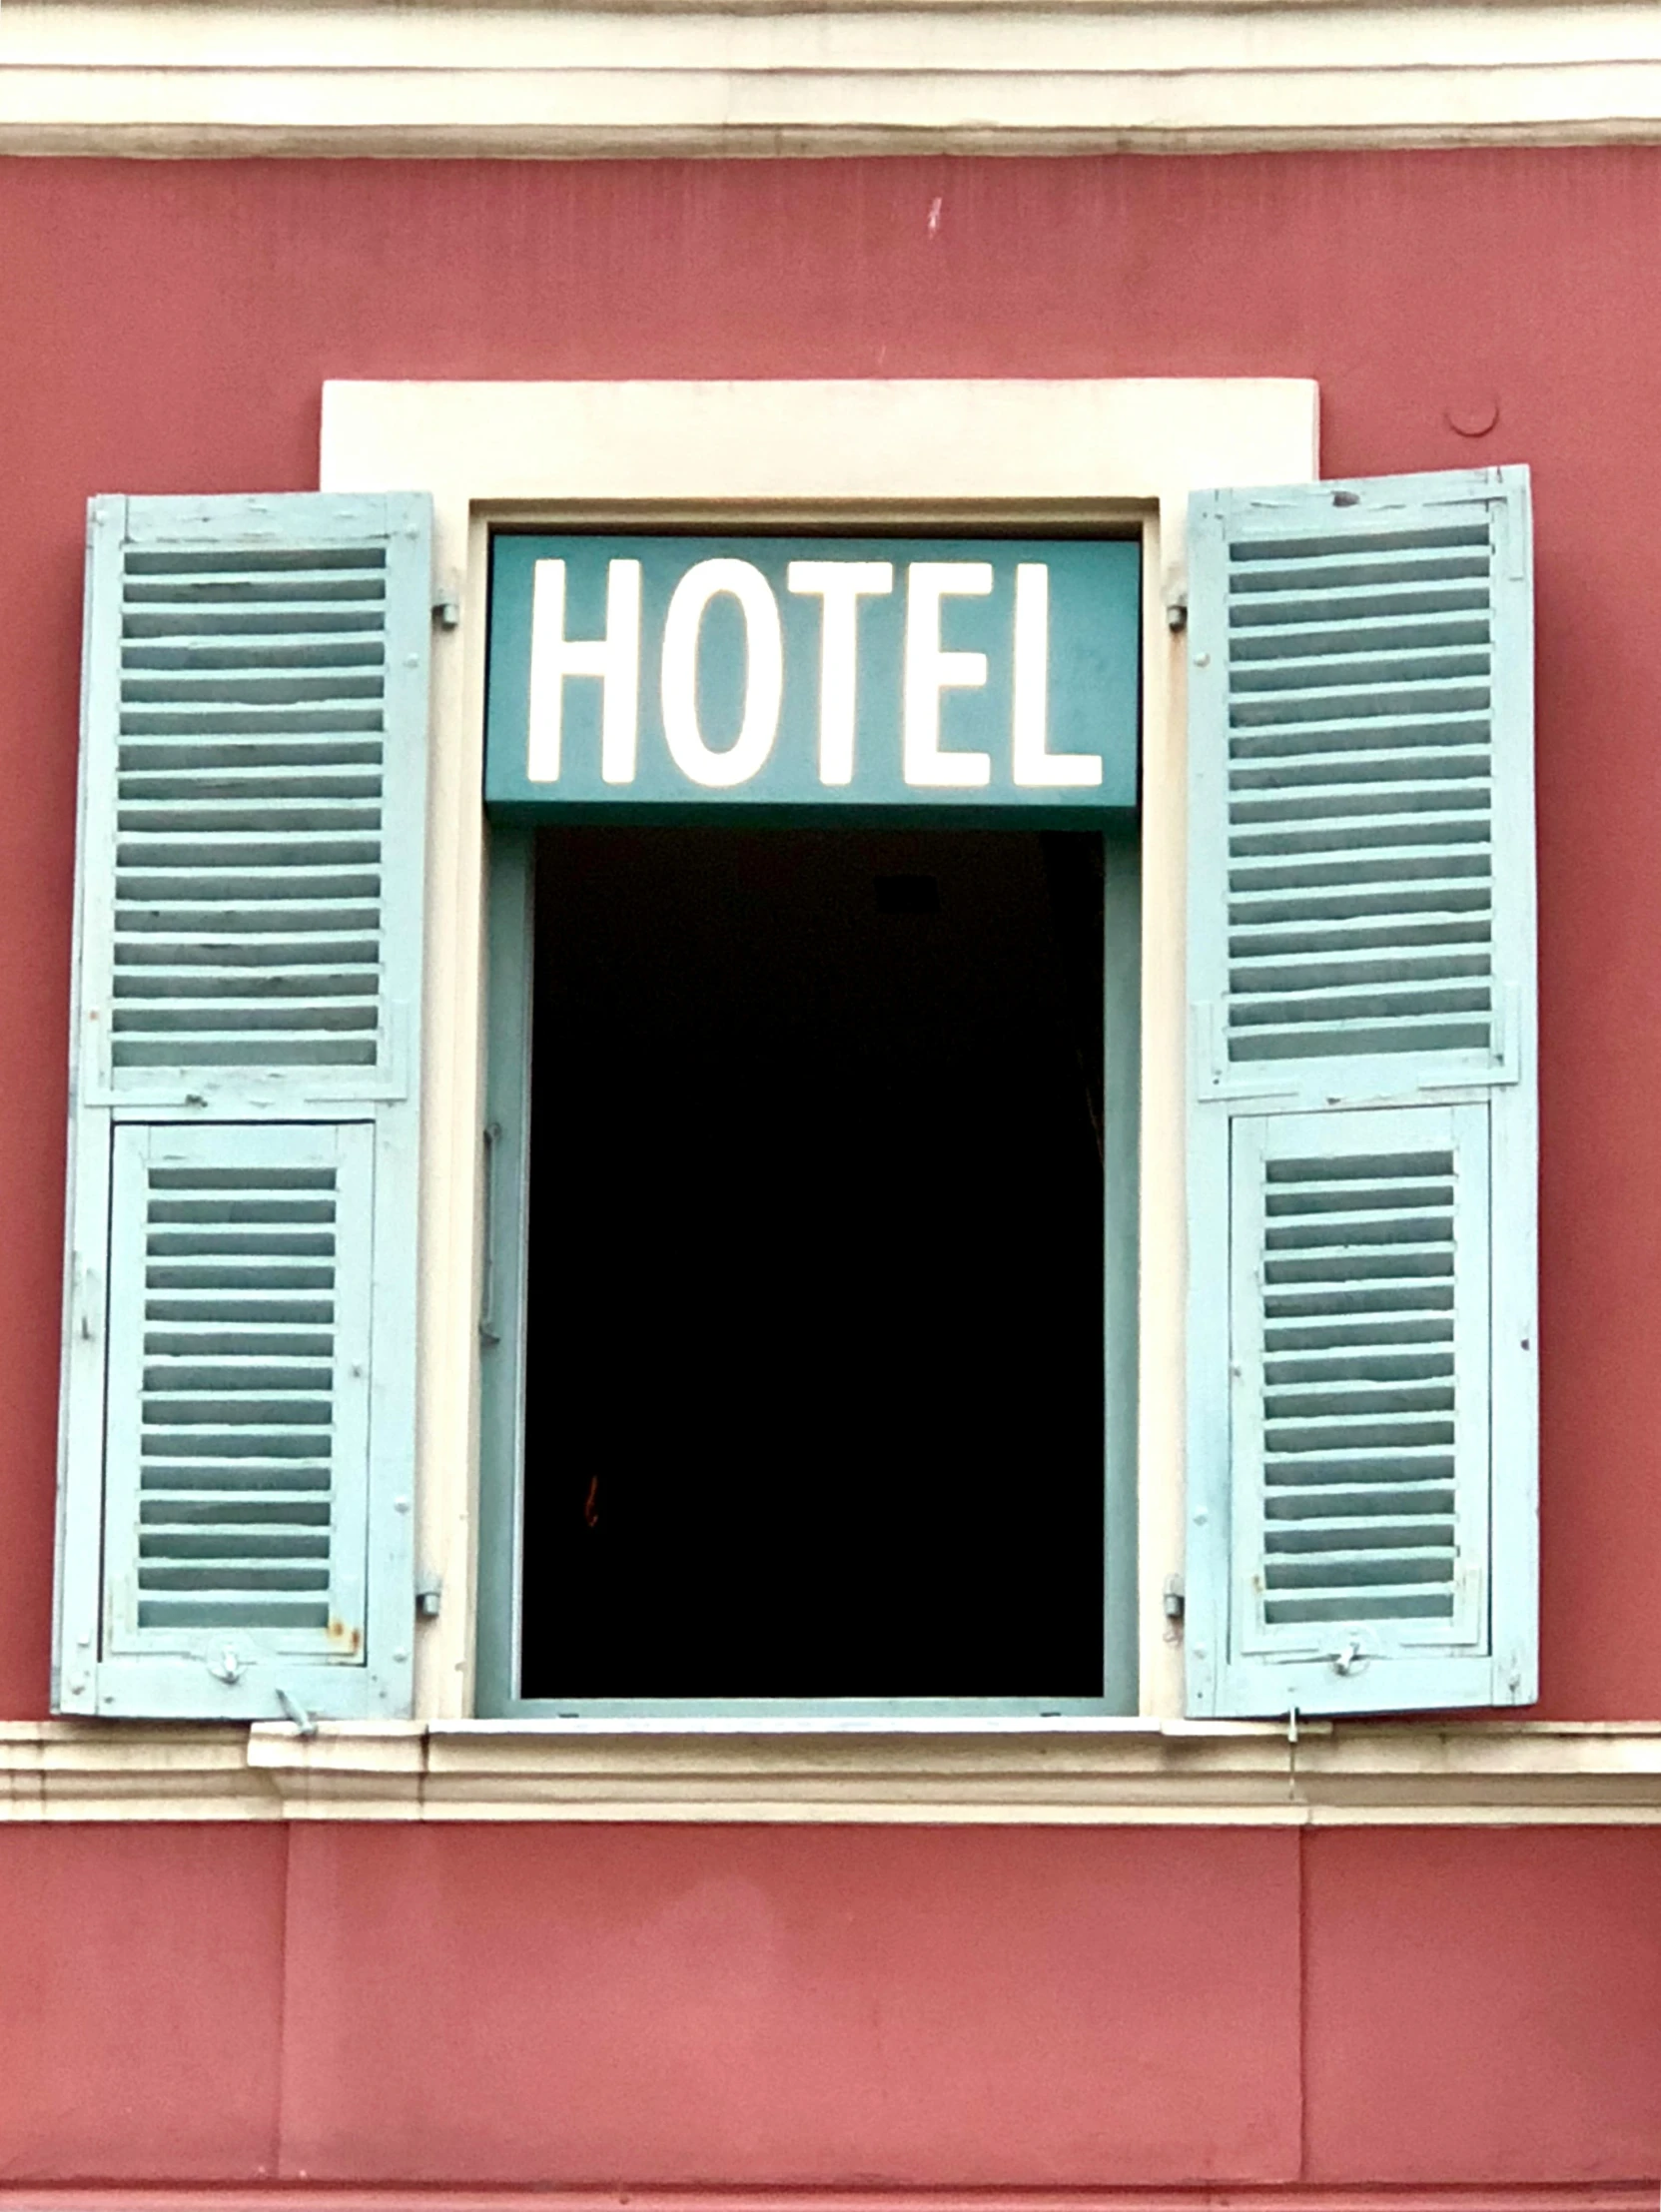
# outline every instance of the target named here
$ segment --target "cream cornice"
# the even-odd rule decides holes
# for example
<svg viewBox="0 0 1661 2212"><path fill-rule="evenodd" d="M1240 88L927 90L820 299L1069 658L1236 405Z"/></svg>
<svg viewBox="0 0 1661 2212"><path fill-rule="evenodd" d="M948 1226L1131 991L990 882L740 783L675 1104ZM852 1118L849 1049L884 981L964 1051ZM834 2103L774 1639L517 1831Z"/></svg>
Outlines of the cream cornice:
<svg viewBox="0 0 1661 2212"><path fill-rule="evenodd" d="M308 1738L286 1723L244 1728L0 1723L0 1822L226 1821L668 1822L1129 1826L1661 1825L1661 1724L1306 1725L1294 1747L1276 1724L1096 1723L905 1728L861 1725L806 1731L793 1724L713 1724L697 1730L480 1723L324 1725Z"/></svg>
<svg viewBox="0 0 1661 2212"><path fill-rule="evenodd" d="M1211 150L1307 146L1546 144L1661 139L1661 11L1647 1L1477 0L1477 4L1360 4L1360 0L1221 0L1180 8L1149 0L598 0L580 8L426 3L393 8L315 0L237 7L214 0L5 0L0 10L0 153L195 156L232 154L429 156L735 155L907 151Z"/></svg>

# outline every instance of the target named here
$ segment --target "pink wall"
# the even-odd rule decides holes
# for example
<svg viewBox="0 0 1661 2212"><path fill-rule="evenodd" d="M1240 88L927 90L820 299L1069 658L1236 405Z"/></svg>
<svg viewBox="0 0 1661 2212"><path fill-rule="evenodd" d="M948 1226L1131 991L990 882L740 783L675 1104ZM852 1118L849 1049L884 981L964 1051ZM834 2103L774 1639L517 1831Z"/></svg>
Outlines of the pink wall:
<svg viewBox="0 0 1661 2212"><path fill-rule="evenodd" d="M324 376L1270 373L1320 378L1328 471L1378 472L1527 458L1538 486L1544 1055L1545 1711L1578 1717L1661 1715L1661 1640L1646 1632L1661 1579L1661 440L1654 432L1661 150L1555 153L622 166L0 163L0 1210L7 1227L0 1277L0 1714L45 1710L50 1589L65 1037L82 509L88 491L301 487L313 481ZM0 1829L0 2185L101 2180L1042 2186L1615 2182L1661 2172L1661 1830L1491 1833L298 1828ZM1498 428L1467 440L1445 416L1493 394Z"/></svg>
<svg viewBox="0 0 1661 2212"><path fill-rule="evenodd" d="M0 1830L0 2183L99 2181L1083 2188L1211 2182L1419 2185L1637 2181L1661 2173L1661 1832L976 1831L297 1826L293 1828Z"/></svg>
<svg viewBox="0 0 1661 2212"><path fill-rule="evenodd" d="M0 1068L0 1412L9 1448L0 1499L0 1714L44 1711L48 1664L63 1099L82 500L89 491L300 487L315 481L320 383L327 376L1299 374L1321 381L1327 471L1379 472L1527 458L1538 488L1544 1166L1544 1712L1576 1717L1661 1715L1661 1638L1633 1634L1661 1586L1661 935L1658 931L1661 440L1654 435L1661 149L1395 155L620 165L0 163L0 480L6 485L0 555L0 1032L9 1047ZM1446 415L1490 394L1500 401L1498 428L1475 440L1455 434Z"/></svg>

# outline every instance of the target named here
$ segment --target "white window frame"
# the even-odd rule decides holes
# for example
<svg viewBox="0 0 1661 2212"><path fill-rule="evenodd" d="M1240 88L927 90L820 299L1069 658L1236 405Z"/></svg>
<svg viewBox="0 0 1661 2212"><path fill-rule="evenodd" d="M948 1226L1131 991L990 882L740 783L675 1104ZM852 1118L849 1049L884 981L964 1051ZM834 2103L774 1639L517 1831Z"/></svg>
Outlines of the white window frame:
<svg viewBox="0 0 1661 2212"><path fill-rule="evenodd" d="M770 522L861 524L899 531L1140 522L1144 552L1143 723L1143 915L1138 1477L1140 1715L1160 1721L1183 1715L1182 1651L1164 1609L1168 1578L1182 1573L1184 1526L1186 677L1179 623L1186 598L1183 524L1192 489L1311 481L1318 475L1318 386L1304 379L1149 379L507 383L330 381L324 391L320 488L333 491L429 490L436 499L436 558L422 1102L417 1542L422 1572L441 1583L442 1601L415 1644L415 1719L464 1720L472 1711L479 1385L477 1320L482 1244L484 843L481 792L488 532L495 521L643 528L694 523L726 532Z"/></svg>

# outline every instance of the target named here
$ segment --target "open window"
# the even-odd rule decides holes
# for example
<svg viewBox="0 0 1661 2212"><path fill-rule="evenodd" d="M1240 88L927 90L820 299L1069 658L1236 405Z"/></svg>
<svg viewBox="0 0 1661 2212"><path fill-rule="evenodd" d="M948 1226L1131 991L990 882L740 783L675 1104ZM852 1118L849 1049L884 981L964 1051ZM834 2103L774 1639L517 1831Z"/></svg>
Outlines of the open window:
<svg viewBox="0 0 1661 2212"><path fill-rule="evenodd" d="M482 1709L581 1718L653 1713L1104 1713L1134 1705L1138 545L1134 542L652 541L501 536L495 541L488 789L501 794L491 840L489 1277L481 1551L492 1567L479 1622ZM674 701L677 605L714 570L685 709ZM774 685L766 747L739 781L721 765L750 738L757 681ZM1013 750L1024 687L1046 692L1029 761ZM634 726L618 733L619 684Z"/></svg>
<svg viewBox="0 0 1661 2212"><path fill-rule="evenodd" d="M1190 532L1186 1091L1162 1141L1187 1147L1188 1236L1138 1251L1137 547L1111 538L634 540L580 573L579 539L497 538L497 605L520 593L521 647L491 664L490 712L517 740L491 762L476 1702L481 1713L1085 1714L1136 1710L1138 1492L1182 1497L1187 1588L1168 1591L1197 1717L1526 1705L1536 1687L1535 1050L1529 509L1523 470L1205 494ZM54 1710L114 1717L350 1718L412 1711L423 1255L422 957L434 958L427 808L428 502L416 496L99 500L90 539L78 857ZM1137 1466L1136 1312L1150 1273L1187 1276L1185 1460ZM1123 625L1076 626L1117 558L1134 588Z"/></svg>
<svg viewBox="0 0 1661 2212"><path fill-rule="evenodd" d="M789 1705L1042 1712L1102 1710L1127 1666L1134 1619L1105 1614L1109 1553L1134 1543L1134 1494L1109 1459L1107 1423L1134 1434L1135 1343L1104 1343L1105 1183L1134 1229L1135 1121L1103 1106L1106 1056L1135 1056L1135 824L1118 831L583 828L498 833L501 931L522 930L532 958L522 1000L498 1010L491 1037L508 1074L492 1107L492 1225L500 1299L484 1358L518 1465L494 1466L482 1541L493 1549L510 1515L518 1709L579 1712ZM1105 997L1103 940L1111 929L1116 995ZM504 969L518 980L522 955L497 939Z"/></svg>

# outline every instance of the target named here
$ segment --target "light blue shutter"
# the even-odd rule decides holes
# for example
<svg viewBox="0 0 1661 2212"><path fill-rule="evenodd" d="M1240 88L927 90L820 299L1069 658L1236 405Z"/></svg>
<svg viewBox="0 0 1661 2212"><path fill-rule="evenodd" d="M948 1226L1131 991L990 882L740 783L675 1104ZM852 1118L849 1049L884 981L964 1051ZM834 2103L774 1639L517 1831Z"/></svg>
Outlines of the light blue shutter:
<svg viewBox="0 0 1661 2212"><path fill-rule="evenodd" d="M424 495L99 498L90 507L71 1062L70 1164L54 1710L69 1713L164 1717L374 1716L408 1713L412 1683L418 1065L430 589L430 504Z"/></svg>
<svg viewBox="0 0 1661 2212"><path fill-rule="evenodd" d="M1327 1714L1525 1704L1537 1694L1536 1162L1531 569L1527 471L1508 469L1199 495L1191 507L1188 1689L1193 1715Z"/></svg>

